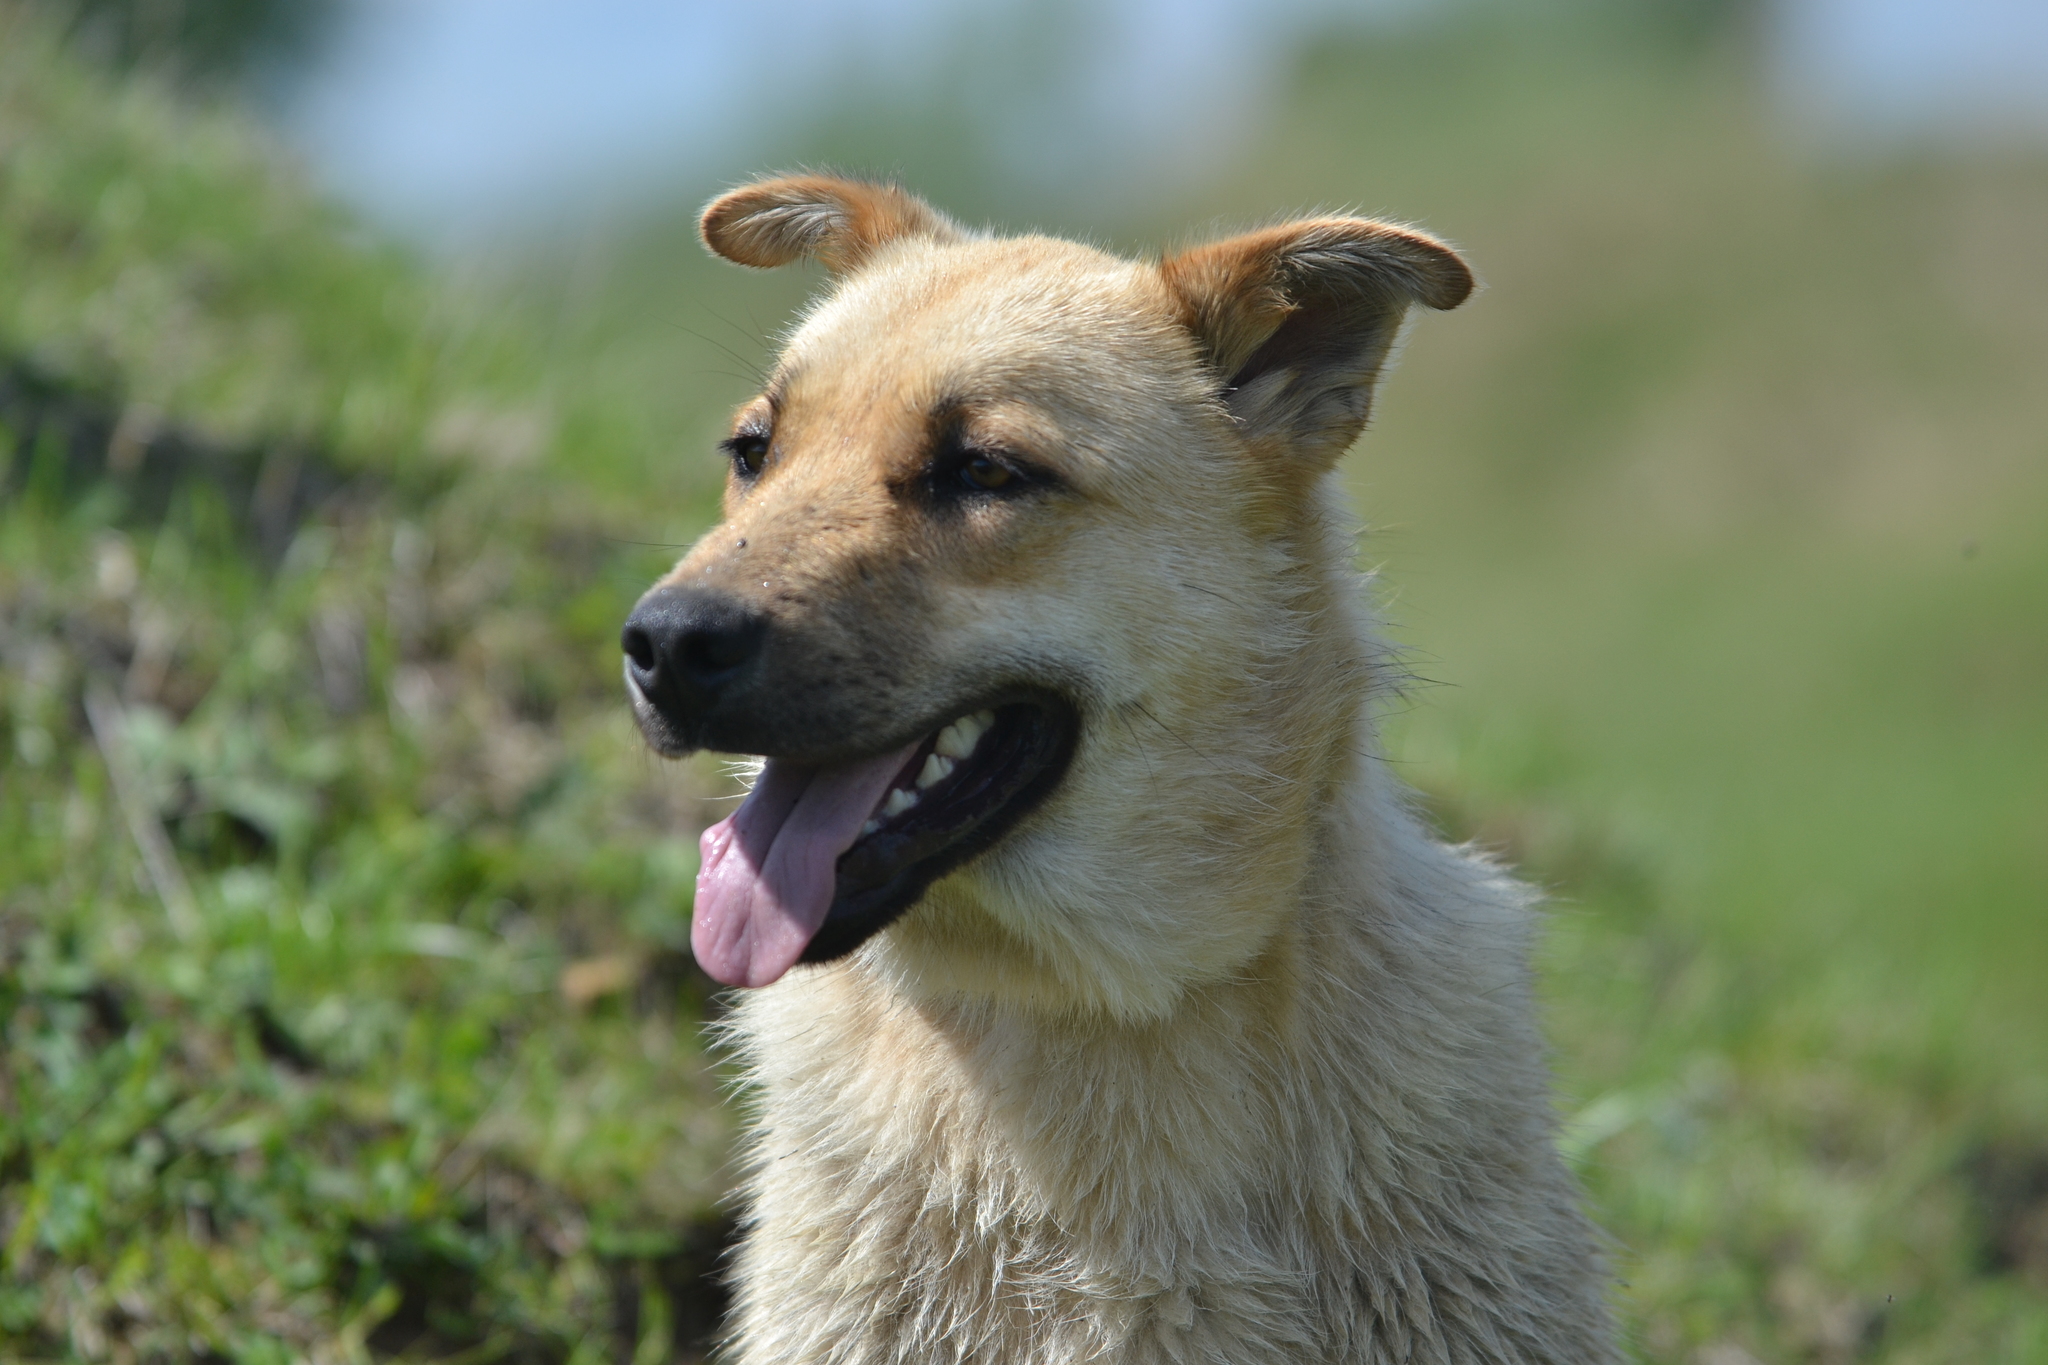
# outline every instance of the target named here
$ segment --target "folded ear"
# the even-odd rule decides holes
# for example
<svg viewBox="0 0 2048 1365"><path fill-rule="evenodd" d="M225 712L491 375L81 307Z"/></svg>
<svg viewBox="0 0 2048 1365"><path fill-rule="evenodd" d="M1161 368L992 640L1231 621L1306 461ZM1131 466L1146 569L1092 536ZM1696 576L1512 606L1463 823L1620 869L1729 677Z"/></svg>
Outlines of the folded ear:
<svg viewBox="0 0 2048 1365"><path fill-rule="evenodd" d="M816 258L835 274L855 269L881 245L900 238L919 236L940 240L957 240L963 235L956 224L915 196L893 185L824 176L767 177L726 193L708 204L699 223L702 238L712 252L742 265L776 267L804 257Z"/></svg>
<svg viewBox="0 0 2048 1365"><path fill-rule="evenodd" d="M1165 260L1159 268L1218 375L1226 402L1254 444L1283 444L1321 470L1334 463L1355 439L1367 419L1376 382L1411 302L1446 310L1462 302L1474 286L1470 271L1449 247L1416 231L1364 219L1326 218L1297 221L1188 250Z"/></svg>

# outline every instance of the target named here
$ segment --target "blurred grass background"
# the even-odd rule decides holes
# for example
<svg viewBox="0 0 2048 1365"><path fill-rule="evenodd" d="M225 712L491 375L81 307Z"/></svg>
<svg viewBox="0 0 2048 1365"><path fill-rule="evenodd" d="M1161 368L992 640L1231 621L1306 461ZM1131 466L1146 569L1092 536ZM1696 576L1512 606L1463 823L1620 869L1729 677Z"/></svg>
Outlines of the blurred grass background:
<svg viewBox="0 0 2048 1365"><path fill-rule="evenodd" d="M36 6L0 3L0 708L0 1356L24 1360L668 1360L700 1357L714 1317L729 1121L696 1027L718 1004L686 955L695 833L732 789L713 764L674 769L645 758L617 696L615 630L635 595L712 517L718 428L816 276L749 276L701 259L688 212L717 182L681 183L623 213L486 251L413 247L327 200L222 76L319 29L181 28L178 6ZM770 164L824 161L892 171L962 216L1075 231L1135 250L1320 204L1387 212L1458 240L1488 285L1464 310L1422 320L1351 469L1389 612L1417 679L1391 716L1396 759L1451 833L1504 849L1555 895L1542 967L1569 1151L1614 1242L1620 1315L1645 1361L2048 1362L2048 340L2048 146L2020 136L1841 148L1788 127L1751 6L1444 6L1396 24L1326 24L1298 46L1261 113L1203 166L1123 195L1009 173L978 130L967 82L846 94L777 129Z"/></svg>

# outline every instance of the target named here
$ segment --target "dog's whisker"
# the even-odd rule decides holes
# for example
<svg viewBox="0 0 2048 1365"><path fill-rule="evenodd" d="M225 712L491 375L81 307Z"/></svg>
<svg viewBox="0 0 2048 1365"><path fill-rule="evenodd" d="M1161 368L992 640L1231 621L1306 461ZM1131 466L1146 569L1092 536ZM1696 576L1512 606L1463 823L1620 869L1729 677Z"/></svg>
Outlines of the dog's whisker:
<svg viewBox="0 0 2048 1365"><path fill-rule="evenodd" d="M680 331L717 349L741 366L747 373L736 377L746 381L758 382L762 374L759 362L744 355L722 342L679 322L670 321L669 325L673 330Z"/></svg>

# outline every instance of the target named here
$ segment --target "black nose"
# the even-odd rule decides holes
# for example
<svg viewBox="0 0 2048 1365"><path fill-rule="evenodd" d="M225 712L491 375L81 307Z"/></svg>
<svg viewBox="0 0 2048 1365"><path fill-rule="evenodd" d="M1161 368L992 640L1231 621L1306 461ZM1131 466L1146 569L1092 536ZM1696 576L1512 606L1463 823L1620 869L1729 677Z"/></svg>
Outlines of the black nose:
<svg viewBox="0 0 2048 1365"><path fill-rule="evenodd" d="M622 629L621 641L633 682L655 708L672 721L686 724L716 704L721 692L742 674L760 651L767 620L728 596L708 591L664 588L647 595L638 603Z"/></svg>

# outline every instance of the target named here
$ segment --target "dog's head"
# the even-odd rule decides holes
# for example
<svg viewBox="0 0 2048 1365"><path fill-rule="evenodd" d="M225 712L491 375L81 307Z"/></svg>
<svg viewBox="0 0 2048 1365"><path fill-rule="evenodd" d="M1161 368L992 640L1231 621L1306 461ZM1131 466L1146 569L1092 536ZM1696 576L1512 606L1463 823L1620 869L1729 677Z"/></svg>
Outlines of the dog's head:
<svg viewBox="0 0 2048 1365"><path fill-rule="evenodd" d="M1343 556L1323 516L1323 478L1365 423L1375 383L1410 303L1453 307L1472 287L1466 267L1443 245L1407 229L1347 217L1300 220L1142 264L1059 239L973 235L897 188L821 176L758 181L715 200L701 225L712 251L755 267L815 257L838 278L793 334L765 390L734 419L724 520L639 602L624 630L628 690L647 741L665 755L706 748L768 758L747 804L706 834L693 940L706 969L733 984L764 985L796 963L844 955L917 906L873 951L923 988L999 991L1142 1014L1188 983L1238 966L1275 927L1261 906L1307 854L1311 807L1348 762L1364 650L1338 598Z"/></svg>

